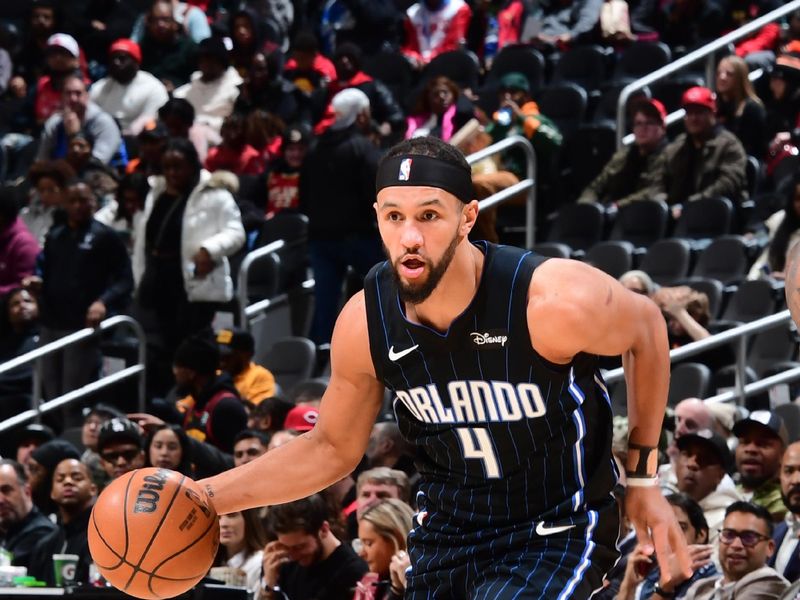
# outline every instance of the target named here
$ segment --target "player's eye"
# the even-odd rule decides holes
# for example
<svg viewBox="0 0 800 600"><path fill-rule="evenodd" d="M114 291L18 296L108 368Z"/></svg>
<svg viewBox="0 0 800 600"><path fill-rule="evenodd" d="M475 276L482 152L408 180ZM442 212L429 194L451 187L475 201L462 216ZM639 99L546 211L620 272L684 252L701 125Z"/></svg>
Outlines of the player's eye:
<svg viewBox="0 0 800 600"><path fill-rule="evenodd" d="M387 219L390 221L400 221L402 218L400 214L395 212L394 212L387 214Z"/></svg>
<svg viewBox="0 0 800 600"><path fill-rule="evenodd" d="M430 221L434 220L438 218L438 214L432 211L429 211L422 214L422 220L426 221Z"/></svg>

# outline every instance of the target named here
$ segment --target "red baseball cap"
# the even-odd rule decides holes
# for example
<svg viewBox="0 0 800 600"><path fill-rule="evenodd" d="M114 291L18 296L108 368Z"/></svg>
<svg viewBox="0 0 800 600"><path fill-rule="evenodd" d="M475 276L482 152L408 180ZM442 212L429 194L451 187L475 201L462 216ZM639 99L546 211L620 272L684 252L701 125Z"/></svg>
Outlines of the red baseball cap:
<svg viewBox="0 0 800 600"><path fill-rule="evenodd" d="M709 88L698 86L687 89L684 93L681 100L681 105L684 109L688 106L695 105L702 106L716 113L716 96Z"/></svg>
<svg viewBox="0 0 800 600"><path fill-rule="evenodd" d="M309 431L314 427L317 422L319 414L318 409L310 406L296 406L287 413L284 423L283 429L288 430L292 430L304 432Z"/></svg>
<svg viewBox="0 0 800 600"><path fill-rule="evenodd" d="M641 111L649 113L654 117L659 119L662 125L665 124L667 113L666 109L662 102L653 98L644 98L635 105L634 112Z"/></svg>
<svg viewBox="0 0 800 600"><path fill-rule="evenodd" d="M137 64L141 64L142 59L141 50L139 44L132 40L125 38L121 38L112 43L109 49L109 54L116 52L124 52L132 56L137 63Z"/></svg>

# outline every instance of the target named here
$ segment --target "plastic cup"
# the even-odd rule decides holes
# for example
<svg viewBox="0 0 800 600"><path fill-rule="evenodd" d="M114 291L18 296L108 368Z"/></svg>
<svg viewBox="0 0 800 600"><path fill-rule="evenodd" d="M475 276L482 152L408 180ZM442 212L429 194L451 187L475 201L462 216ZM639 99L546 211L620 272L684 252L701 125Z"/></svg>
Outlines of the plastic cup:
<svg viewBox="0 0 800 600"><path fill-rule="evenodd" d="M73 583L75 579L76 570L79 556L74 554L54 554L53 559L55 582L56 587L64 587Z"/></svg>

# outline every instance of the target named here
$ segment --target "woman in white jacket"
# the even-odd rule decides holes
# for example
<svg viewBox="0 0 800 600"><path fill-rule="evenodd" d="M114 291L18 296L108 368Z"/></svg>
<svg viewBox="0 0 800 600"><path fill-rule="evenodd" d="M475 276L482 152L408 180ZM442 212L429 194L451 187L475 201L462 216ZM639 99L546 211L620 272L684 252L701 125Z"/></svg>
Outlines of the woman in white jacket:
<svg viewBox="0 0 800 600"><path fill-rule="evenodd" d="M157 363L169 370L175 348L186 337L209 326L219 303L227 302L233 298L233 285L228 258L243 246L245 238L240 212L231 193L225 189L221 180L203 170L196 150L189 140L174 137L167 144L162 159L162 175L150 177L151 189L146 200L143 217L137 225L132 265L137 288L137 300L142 307L153 311L166 354Z"/></svg>

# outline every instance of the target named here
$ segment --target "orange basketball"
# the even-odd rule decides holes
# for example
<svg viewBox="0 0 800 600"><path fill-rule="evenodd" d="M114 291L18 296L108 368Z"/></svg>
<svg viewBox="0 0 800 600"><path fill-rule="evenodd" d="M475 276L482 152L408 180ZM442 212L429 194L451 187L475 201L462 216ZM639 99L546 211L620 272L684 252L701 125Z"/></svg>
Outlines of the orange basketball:
<svg viewBox="0 0 800 600"><path fill-rule="evenodd" d="M218 519L213 507L209 506L201 489L195 482L178 472L159 468L144 468L127 473L112 482L100 495L92 511L88 532L89 547L94 562L105 579L118 589L130 595L145 599L170 598L187 591L206 575L214 560L219 542Z"/></svg>

